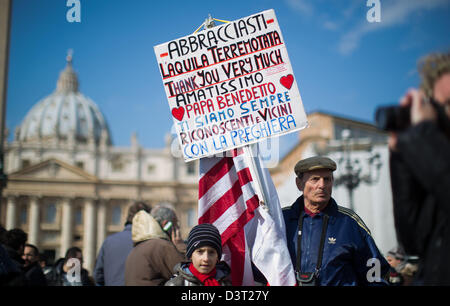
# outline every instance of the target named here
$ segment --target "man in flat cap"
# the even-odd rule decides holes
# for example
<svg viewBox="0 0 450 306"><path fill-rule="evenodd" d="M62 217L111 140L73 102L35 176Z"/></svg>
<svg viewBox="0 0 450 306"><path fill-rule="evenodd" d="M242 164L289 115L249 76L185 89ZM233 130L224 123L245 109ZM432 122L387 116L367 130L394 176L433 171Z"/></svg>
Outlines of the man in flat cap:
<svg viewBox="0 0 450 306"><path fill-rule="evenodd" d="M359 216L352 210L339 206L331 196L333 183L333 173L336 169L336 163L328 157L315 156L301 160L295 165L296 185L303 194L296 200L292 206L283 209L288 247L296 273L298 285L320 286L335 285L373 285L388 284L384 279L389 269L389 265L385 259L380 253L367 227Z"/></svg>

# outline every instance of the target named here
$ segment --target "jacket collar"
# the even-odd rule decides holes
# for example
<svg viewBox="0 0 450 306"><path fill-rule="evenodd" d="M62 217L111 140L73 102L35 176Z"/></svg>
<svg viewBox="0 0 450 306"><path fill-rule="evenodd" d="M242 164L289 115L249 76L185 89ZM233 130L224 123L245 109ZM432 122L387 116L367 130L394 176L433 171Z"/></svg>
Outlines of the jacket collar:
<svg viewBox="0 0 450 306"><path fill-rule="evenodd" d="M188 268L190 263L190 261L188 262L181 262L175 265L174 270L177 271L185 278L189 281L194 282L198 282L197 278L195 278L189 270ZM225 262L221 261L216 266L216 277L215 277L217 281L220 281L226 278L227 278L230 273L230 269L228 265Z"/></svg>
<svg viewBox="0 0 450 306"><path fill-rule="evenodd" d="M298 198L297 199L291 207L292 212L294 212L290 215L290 219L294 219L298 220L298 216L299 217L301 212L304 211L304 199L303 195ZM321 212L320 211L319 215L323 215L325 213L329 215L331 217L335 217L337 213L337 204L335 200L331 197L329 202L325 209ZM335 218L330 218L330 221L333 222Z"/></svg>

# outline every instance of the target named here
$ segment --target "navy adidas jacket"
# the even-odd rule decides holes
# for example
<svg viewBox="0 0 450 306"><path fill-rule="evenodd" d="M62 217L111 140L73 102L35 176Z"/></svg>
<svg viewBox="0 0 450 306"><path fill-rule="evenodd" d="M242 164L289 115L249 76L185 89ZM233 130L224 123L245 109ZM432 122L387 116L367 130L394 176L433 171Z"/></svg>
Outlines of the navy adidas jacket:
<svg viewBox="0 0 450 306"><path fill-rule="evenodd" d="M340 206L331 198L330 202L324 210L313 217L304 213L304 205L303 196L300 196L292 206L283 209L283 214L286 227L286 232L288 247L294 268L296 267L297 239L298 220L300 213L304 219L303 224L301 255L301 272L315 272L322 230L323 217L325 213L329 215L327 231L325 238L322 263L318 276L318 284L322 286L333 285L345 285L358 286L387 284L383 279L389 269L389 265L379 251L367 227L358 215L351 210ZM377 283L376 276L381 277Z"/></svg>

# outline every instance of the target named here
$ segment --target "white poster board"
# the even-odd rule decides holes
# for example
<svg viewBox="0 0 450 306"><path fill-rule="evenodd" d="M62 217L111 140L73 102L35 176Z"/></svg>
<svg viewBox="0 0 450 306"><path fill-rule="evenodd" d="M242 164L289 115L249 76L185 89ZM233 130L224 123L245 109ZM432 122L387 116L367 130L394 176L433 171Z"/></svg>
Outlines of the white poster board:
<svg viewBox="0 0 450 306"><path fill-rule="evenodd" d="M307 125L307 121L298 87L289 59L285 44L274 10L272 9L168 42L154 47L165 90L185 161L189 161L208 156L260 141L269 137L278 136L303 129Z"/></svg>

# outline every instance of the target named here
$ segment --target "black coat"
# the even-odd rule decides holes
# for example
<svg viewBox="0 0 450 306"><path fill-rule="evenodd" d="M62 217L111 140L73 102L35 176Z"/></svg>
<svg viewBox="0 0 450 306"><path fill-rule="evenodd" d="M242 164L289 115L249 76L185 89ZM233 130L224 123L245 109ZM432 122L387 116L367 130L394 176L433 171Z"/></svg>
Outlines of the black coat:
<svg viewBox="0 0 450 306"><path fill-rule="evenodd" d="M394 217L398 241L404 248L406 253L410 255L418 255L420 259L420 266L418 274L418 284L431 285L450 285L450 266L448 262L450 254L450 141L440 129L433 123L428 121L409 128L398 135L397 152L391 152L390 163L392 191L393 191Z"/></svg>
<svg viewBox="0 0 450 306"><path fill-rule="evenodd" d="M27 285L32 286L47 286L47 282L46 277L45 277L41 267L38 262L35 262L30 265L26 267L22 268L25 273L25 277L27 281Z"/></svg>
<svg viewBox="0 0 450 306"><path fill-rule="evenodd" d="M16 258L20 258L19 254L14 255L15 251L8 247L0 244L0 286L23 286L27 284L24 273L21 268L20 264L16 261L10 258L10 256L8 253L12 252L13 256Z"/></svg>

